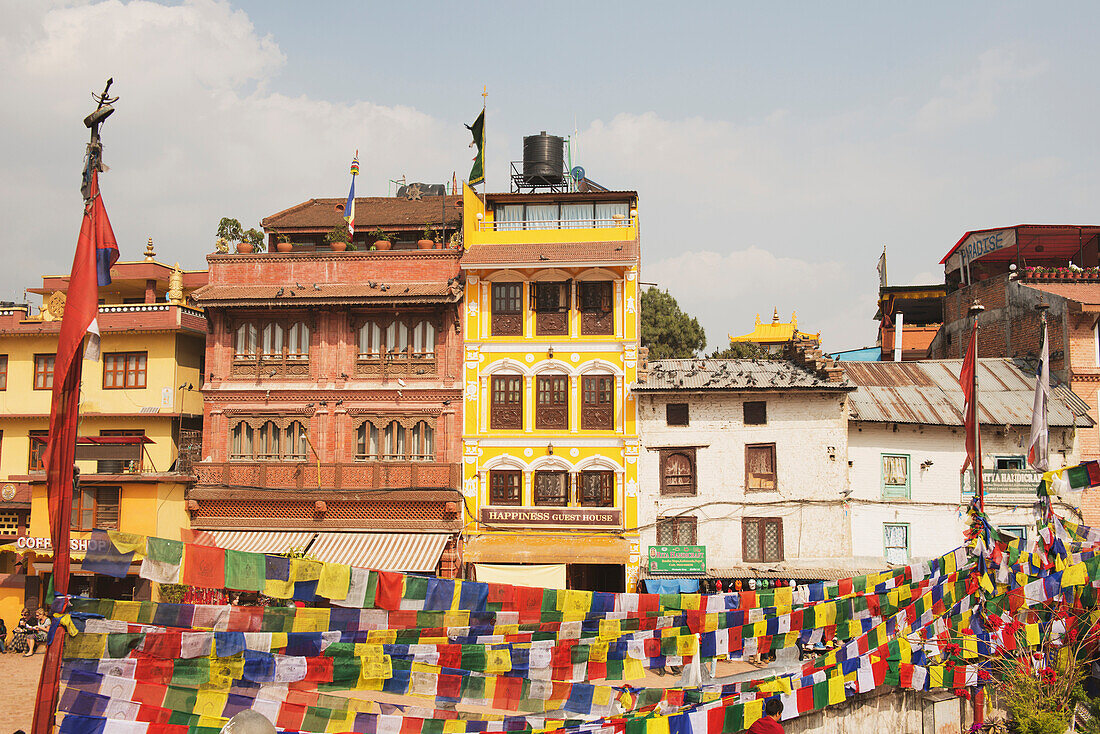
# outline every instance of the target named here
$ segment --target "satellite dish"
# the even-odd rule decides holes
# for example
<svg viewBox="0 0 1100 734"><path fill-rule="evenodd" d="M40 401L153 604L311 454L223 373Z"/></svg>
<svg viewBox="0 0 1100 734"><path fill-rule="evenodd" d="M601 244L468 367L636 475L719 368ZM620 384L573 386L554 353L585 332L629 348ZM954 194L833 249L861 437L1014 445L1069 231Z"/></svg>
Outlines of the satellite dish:
<svg viewBox="0 0 1100 734"><path fill-rule="evenodd" d="M579 181L585 178L585 172L582 166L576 166L571 169L570 174L575 181Z"/></svg>

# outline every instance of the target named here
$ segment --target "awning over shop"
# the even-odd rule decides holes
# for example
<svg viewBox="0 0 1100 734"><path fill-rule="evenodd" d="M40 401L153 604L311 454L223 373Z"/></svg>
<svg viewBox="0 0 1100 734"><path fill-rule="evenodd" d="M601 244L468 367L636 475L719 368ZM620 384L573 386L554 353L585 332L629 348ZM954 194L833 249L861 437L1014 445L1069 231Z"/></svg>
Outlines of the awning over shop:
<svg viewBox="0 0 1100 734"><path fill-rule="evenodd" d="M490 583L558 589L566 589L566 572L567 568L565 564L489 564L479 563L475 565L477 581Z"/></svg>
<svg viewBox="0 0 1100 734"><path fill-rule="evenodd" d="M451 537L447 534L425 533L319 533L316 540L309 550L309 556L316 560L386 571L417 572L435 572L444 548Z"/></svg>
<svg viewBox="0 0 1100 734"><path fill-rule="evenodd" d="M630 541L624 538L614 537L561 537L505 534L481 535L468 538L464 544L463 557L464 562L491 563L529 563L533 564L570 563L626 565L630 555Z"/></svg>
<svg viewBox="0 0 1100 734"><path fill-rule="evenodd" d="M212 538L212 545L226 549L244 552L278 554L285 553L293 549L305 549L316 534L311 531L288 532L246 531L209 531L205 534Z"/></svg>

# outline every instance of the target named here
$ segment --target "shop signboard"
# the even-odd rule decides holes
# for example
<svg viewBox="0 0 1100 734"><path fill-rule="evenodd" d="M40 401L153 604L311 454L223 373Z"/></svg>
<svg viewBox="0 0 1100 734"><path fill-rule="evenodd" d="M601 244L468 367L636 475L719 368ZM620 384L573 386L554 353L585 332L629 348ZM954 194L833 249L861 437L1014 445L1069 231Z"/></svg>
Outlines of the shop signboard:
<svg viewBox="0 0 1100 734"><path fill-rule="evenodd" d="M701 575L706 573L706 546L694 545L659 545L649 547L648 558L648 570L650 574L680 574Z"/></svg>

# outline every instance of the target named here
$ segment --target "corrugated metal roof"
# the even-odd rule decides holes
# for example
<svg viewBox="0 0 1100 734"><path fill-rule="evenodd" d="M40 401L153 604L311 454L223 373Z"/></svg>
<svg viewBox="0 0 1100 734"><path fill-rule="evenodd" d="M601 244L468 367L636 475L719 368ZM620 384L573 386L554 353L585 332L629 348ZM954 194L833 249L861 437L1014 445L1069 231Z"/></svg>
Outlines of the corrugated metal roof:
<svg viewBox="0 0 1100 734"><path fill-rule="evenodd" d="M649 375L646 382L637 384L631 389L635 392L647 392L677 390L751 390L799 388L804 389L849 390L853 387L848 381L829 381L809 369L784 360L724 359L668 359L649 362Z"/></svg>
<svg viewBox="0 0 1100 734"><path fill-rule="evenodd" d="M844 372L857 389L849 396L850 417L855 420L936 425L963 425L963 394L958 381L962 360L930 360L911 362L841 362ZM980 423L996 425L1030 425L1034 398L1034 371L1025 371L1022 364L1009 359L981 359L978 366L979 404ZM1066 385L1053 385L1048 414L1050 426L1091 426L1094 422L1087 416L1089 406Z"/></svg>

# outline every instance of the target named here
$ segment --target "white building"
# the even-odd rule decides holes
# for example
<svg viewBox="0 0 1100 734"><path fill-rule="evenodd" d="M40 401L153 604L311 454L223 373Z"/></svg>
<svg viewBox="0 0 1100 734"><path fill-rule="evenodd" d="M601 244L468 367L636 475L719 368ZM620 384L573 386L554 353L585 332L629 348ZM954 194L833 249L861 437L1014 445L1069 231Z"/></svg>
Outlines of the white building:
<svg viewBox="0 0 1100 734"><path fill-rule="evenodd" d="M851 546L856 566L882 567L884 563L902 564L938 556L962 544L970 488L969 475L960 474L965 459L962 392L958 382L961 360L913 362L843 362L844 373L857 389L849 396L848 453L852 537ZM986 510L994 526L1033 538L1038 506L1036 490L1041 475L1025 467L1034 393L1034 377L1009 359L981 359L978 373L983 472L986 491ZM1075 427L1093 426L1086 404L1066 386L1056 386L1049 402L1050 466L1054 468L1077 463Z"/></svg>
<svg viewBox="0 0 1100 734"><path fill-rule="evenodd" d="M632 388L637 398L639 434L642 445L639 472L639 511L644 577L661 578L647 571L646 562L654 545L705 545L707 577L713 579L786 579L813 580L851 575L851 530L843 493L847 488L847 396L853 387L844 380L840 369L815 351L798 359L804 364L775 360L662 360L649 363L648 375Z"/></svg>

